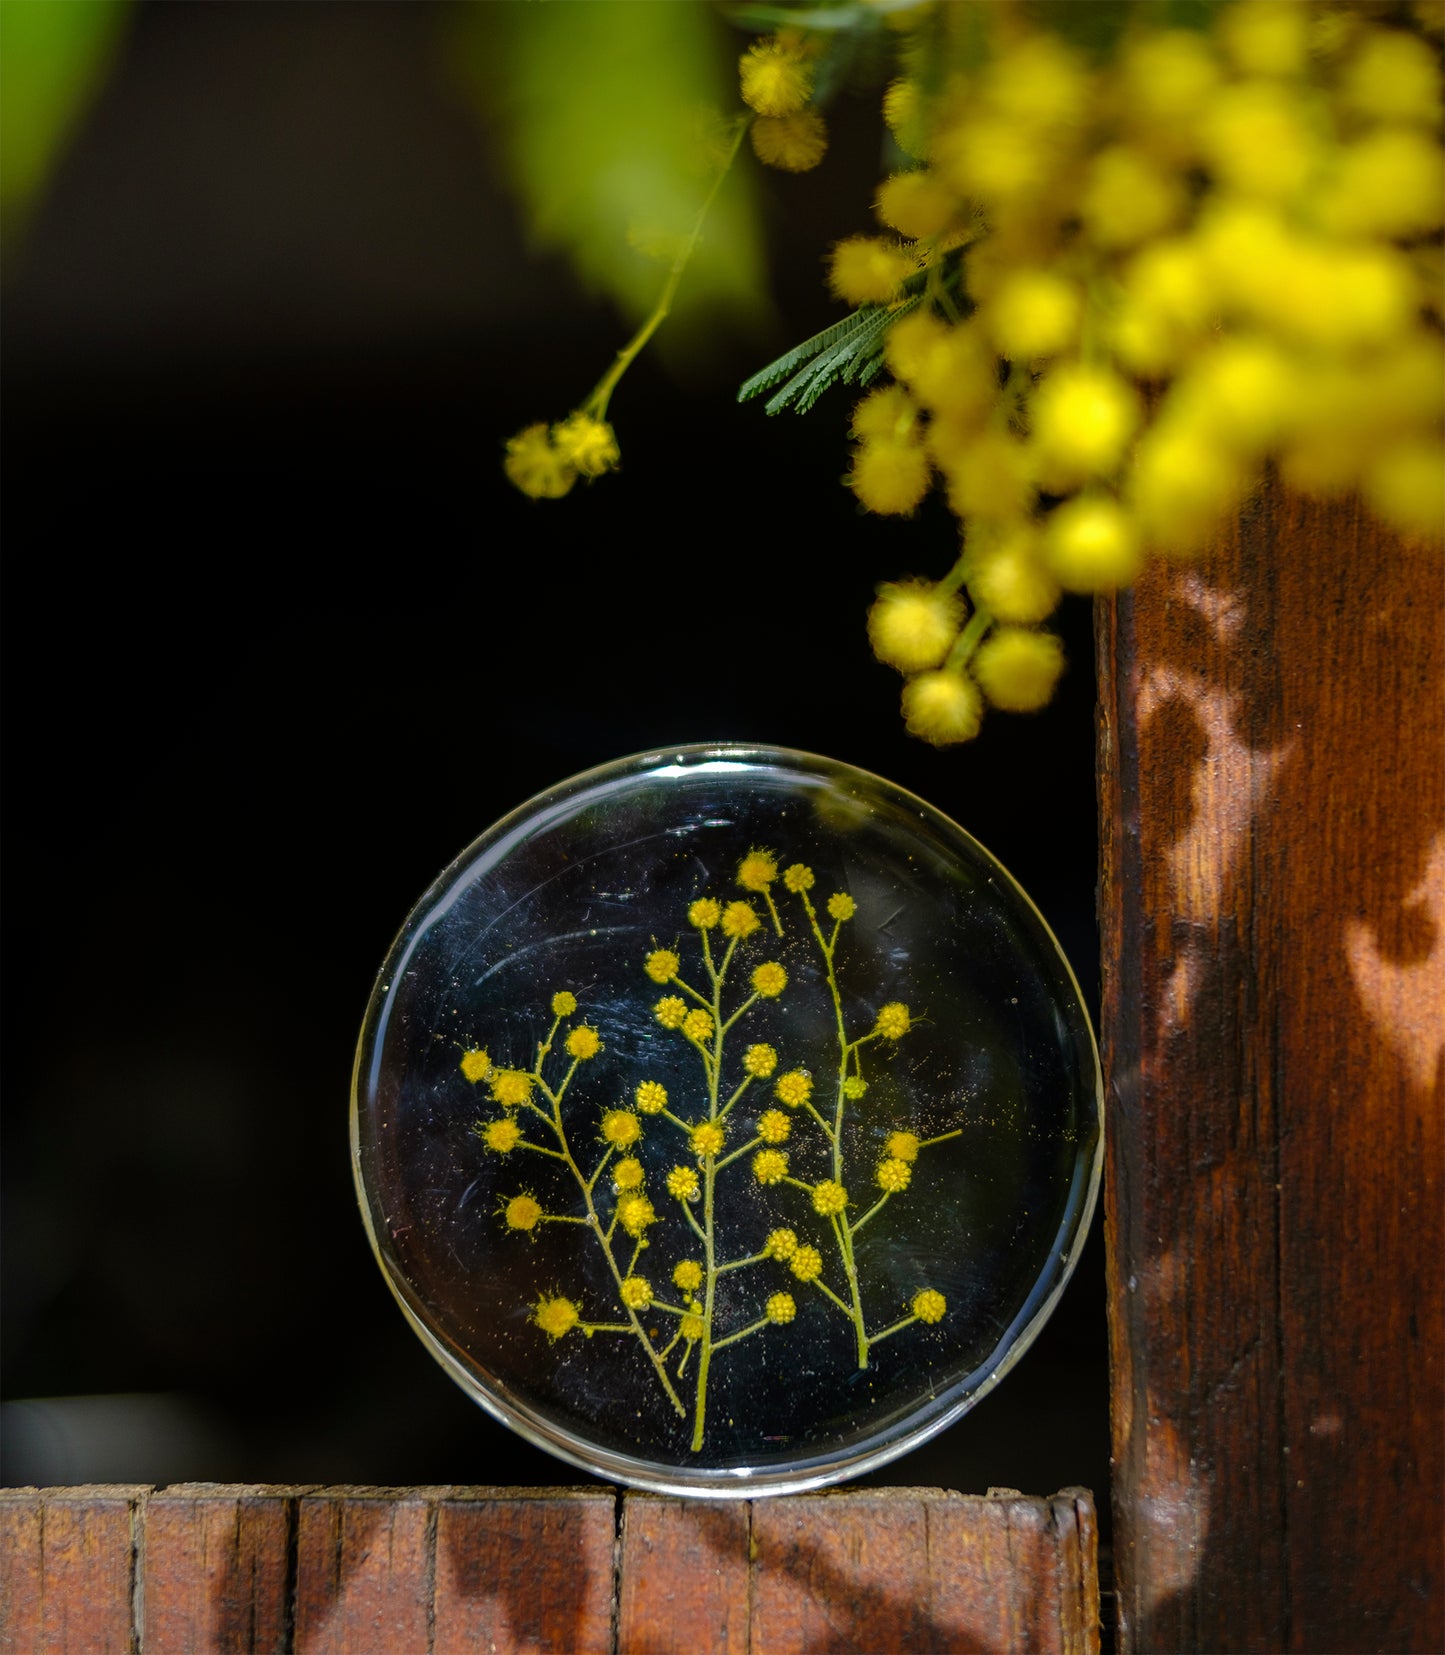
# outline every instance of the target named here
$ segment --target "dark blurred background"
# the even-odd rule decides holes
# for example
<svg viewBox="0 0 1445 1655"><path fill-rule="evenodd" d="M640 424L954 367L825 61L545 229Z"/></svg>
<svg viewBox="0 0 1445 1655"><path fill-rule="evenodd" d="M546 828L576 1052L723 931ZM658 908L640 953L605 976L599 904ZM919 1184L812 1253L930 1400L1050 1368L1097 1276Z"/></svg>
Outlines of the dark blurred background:
<svg viewBox="0 0 1445 1655"><path fill-rule="evenodd" d="M557 503L523 500L499 470L506 436L576 405L630 329L559 261L531 250L498 161L497 135L441 60L447 8L426 4L137 4L108 77L4 261L4 527L9 570L8 825L0 1479L578 1483L582 1477L494 1425L445 1378L403 1323L367 1250L352 1191L345 1118L353 1045L374 973L406 911L442 866L501 813L574 771L640 749L722 737L796 745L879 771L957 817L1020 878L1060 937L1094 1006L1097 994L1092 687L1087 606L1063 614L1072 670L1054 706L1032 720L995 716L973 746L938 753L904 736L894 675L870 660L862 620L877 581L949 566L956 532L938 507L909 523L862 517L841 485L849 398L837 394L803 420L734 403L741 378L839 313L823 296L821 257L830 239L866 229L881 149L873 97L839 100L830 155L816 175L760 177L775 314L746 335L722 335L671 376L645 357L613 399L624 470ZM1073 1482L1107 1492L1107 1387L1101 1247L1096 1233L1058 1314L1013 1376L950 1432L870 1480L1044 1493Z"/></svg>

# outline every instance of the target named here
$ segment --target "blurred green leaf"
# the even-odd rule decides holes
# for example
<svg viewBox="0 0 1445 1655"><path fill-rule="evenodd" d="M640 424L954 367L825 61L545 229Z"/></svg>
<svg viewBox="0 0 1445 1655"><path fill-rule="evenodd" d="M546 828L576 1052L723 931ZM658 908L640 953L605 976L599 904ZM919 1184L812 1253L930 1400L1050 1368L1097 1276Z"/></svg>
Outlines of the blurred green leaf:
<svg viewBox="0 0 1445 1655"><path fill-rule="evenodd" d="M453 14L458 26L453 41L459 67L501 129L501 143L537 245L566 252L586 286L609 296L634 323L652 310L672 257L691 232L730 136L730 123L740 111L734 78L738 43L704 0L547 0L543 3L500 5L474 0ZM720 191L678 295L677 313L725 310L755 316L764 301L762 241L750 178L739 166Z"/></svg>
<svg viewBox="0 0 1445 1655"><path fill-rule="evenodd" d="M30 202L46 181L65 144L101 83L113 57L128 7L128 0L0 0L0 207L9 221Z"/></svg>

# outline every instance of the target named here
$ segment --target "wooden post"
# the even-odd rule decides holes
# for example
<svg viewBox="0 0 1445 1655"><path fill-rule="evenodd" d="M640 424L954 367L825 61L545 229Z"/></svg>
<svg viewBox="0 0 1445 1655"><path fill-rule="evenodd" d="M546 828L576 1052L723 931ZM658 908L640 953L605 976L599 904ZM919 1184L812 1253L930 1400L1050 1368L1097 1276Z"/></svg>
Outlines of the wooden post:
<svg viewBox="0 0 1445 1655"><path fill-rule="evenodd" d="M1205 565L1155 569L1127 596L1100 607L1103 1028L1111 1123L1106 1195L1113 1373L1115 1552L1124 1650L1408 1651L1445 1649L1438 1494L1442 1467L1442 1310L1445 993L1445 634L1441 556L1391 542L1354 507L1308 507L1269 495Z"/></svg>

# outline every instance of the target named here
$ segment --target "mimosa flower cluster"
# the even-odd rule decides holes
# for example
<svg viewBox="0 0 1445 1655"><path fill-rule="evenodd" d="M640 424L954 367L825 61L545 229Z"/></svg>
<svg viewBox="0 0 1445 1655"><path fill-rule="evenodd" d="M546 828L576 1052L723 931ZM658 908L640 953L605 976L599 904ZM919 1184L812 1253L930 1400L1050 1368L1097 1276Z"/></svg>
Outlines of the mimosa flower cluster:
<svg viewBox="0 0 1445 1655"><path fill-rule="evenodd" d="M1445 286L1441 44L1445 13L1439 1L1249 0L1194 7L1190 28L1159 4L1032 8L1021 0L841 0L749 44L739 60L739 93L756 156L785 172L811 172L827 151L822 101L864 61L886 66L882 108L893 164L876 186L873 233L845 237L829 253L828 287L854 314L753 377L745 396L793 376L768 406L807 408L833 382L872 386L853 408L848 484L864 511L907 518L936 492L956 519L962 541L945 575L882 585L867 622L873 653L903 674L902 709L909 731L939 745L973 738L988 708L1027 713L1047 704L1065 665L1062 645L1045 625L1064 597L1126 589L1152 558L1199 558L1227 533L1267 474L1307 498L1355 497L1405 543L1445 541ZM508 444L507 473L526 493L549 498L617 463L603 394L555 427L531 426Z"/></svg>
<svg viewBox="0 0 1445 1655"><path fill-rule="evenodd" d="M896 1198L907 1196L921 1151L959 1135L958 1129L926 1138L910 1127L850 1118L866 1111L865 1055L871 1047L886 1052L908 1036L918 1020L902 1000L883 1003L865 1029L849 1033L836 967L843 931L857 911L853 896L840 890L814 905L815 871L799 862L782 869L771 850L752 849L735 869L742 897L699 895L685 909L691 944L654 945L641 961L641 973L653 987L649 1015L660 1038L682 1040L694 1053L693 1080L683 1091L645 1074L622 1102L601 1108L579 1104L575 1083L582 1068L605 1050L601 1032L580 1017L577 995L561 989L551 997L552 1022L528 1069L498 1065L480 1046L464 1050L458 1066L463 1080L486 1091L499 1112L473 1127L487 1152L547 1174L545 1186L516 1186L495 1209L503 1230L533 1238L547 1224L580 1225L605 1262L608 1304L594 1314L582 1289L542 1291L532 1307L532 1323L552 1343L569 1335L621 1334L639 1342L666 1400L682 1418L691 1412L693 1452L704 1447L709 1370L718 1352L801 1316L800 1294L812 1298L823 1315L845 1318L860 1369L879 1343L911 1327L938 1324L948 1312L947 1298L935 1286L919 1282L884 1327L870 1327L854 1240ZM789 1065L773 1041L745 1038L739 1025L793 988L789 971L768 946L787 937L787 908L798 915L823 968L838 1038L837 1051ZM735 1306L750 1295L734 1286L720 1299L719 1281L742 1270L757 1274L752 1316L738 1321ZM855 1163L860 1139L872 1152L871 1176ZM653 1268L645 1256L657 1245L671 1262ZM690 1410L679 1392L692 1364ZM698 964L684 975L684 952Z"/></svg>
<svg viewBox="0 0 1445 1655"><path fill-rule="evenodd" d="M868 627L875 654L905 675L904 713L913 732L938 743L971 738L987 705L1023 712L1047 703L1064 662L1059 640L1040 628L1065 593L1105 593L1130 585L1149 556L1194 557L1225 531L1272 462L1288 488L1316 497L1357 491L1390 529L1413 540L1445 537L1445 368L1441 345L1441 228L1445 215L1439 44L1374 12L1280 0L1250 0L1218 10L1208 32L1156 26L1157 8L1142 7L1102 67L1010 6L915 8L883 112L908 163L882 182L874 204L880 232L834 248L830 285L848 303L896 308L882 345L887 377L854 408L851 488L868 511L908 515L937 487L960 523L964 549L946 578L881 587Z"/></svg>

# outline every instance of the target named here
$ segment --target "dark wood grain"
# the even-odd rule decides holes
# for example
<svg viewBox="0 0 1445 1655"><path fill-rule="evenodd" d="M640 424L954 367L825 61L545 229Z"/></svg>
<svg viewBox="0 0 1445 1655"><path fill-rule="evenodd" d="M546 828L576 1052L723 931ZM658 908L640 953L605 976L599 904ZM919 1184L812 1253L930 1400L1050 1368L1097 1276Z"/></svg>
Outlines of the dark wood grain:
<svg viewBox="0 0 1445 1655"><path fill-rule="evenodd" d="M481 1650L531 1655L535 1651L564 1651L571 1655L610 1655L613 1645L615 1502L610 1490L455 1491L439 1503L435 1530L434 1655L472 1655Z"/></svg>
<svg viewBox="0 0 1445 1655"><path fill-rule="evenodd" d="M0 1649L5 1655L289 1651L312 1655L475 1655L611 1655L778 1655L868 1651L870 1655L1095 1655L1099 1647L1096 1541L1091 1495L1070 1489L1043 1501L1004 1490L979 1498L918 1489L848 1492L760 1502L702 1503L628 1494L618 1543L616 1493L607 1489L287 1489L190 1485L153 1493L139 1488L0 1492Z"/></svg>
<svg viewBox="0 0 1445 1655"><path fill-rule="evenodd" d="M1445 1646L1438 1502L1442 1446L1442 1163L1445 1153L1441 1042L1445 1026L1445 629L1440 558L1391 543L1350 507L1299 506L1268 495L1200 570L1159 568L1100 613L1102 894L1110 1148L1106 1181L1113 1367L1116 1554L1124 1648L1131 1650L1435 1651Z"/></svg>
<svg viewBox="0 0 1445 1655"><path fill-rule="evenodd" d="M930 1489L832 1493L755 1504L752 1511L751 1649L777 1655L847 1655L851 1652L949 1651L961 1655L1092 1655L1098 1648L1095 1539L1089 1497L1077 1490L1048 1502L1011 1493L972 1498Z"/></svg>
<svg viewBox="0 0 1445 1655"><path fill-rule="evenodd" d="M684 1646L693 1655L750 1655L750 1505L746 1502L697 1504L643 1495L628 1495L625 1502L619 1580L618 1655L665 1655Z"/></svg>
<svg viewBox="0 0 1445 1655"><path fill-rule="evenodd" d="M148 1655L282 1655L291 1649L292 1561L298 1490L181 1484L149 1496L144 1515L142 1646Z"/></svg>
<svg viewBox="0 0 1445 1655"><path fill-rule="evenodd" d="M48 1655L52 1651L84 1651L88 1655L125 1655L134 1648L133 1591L143 1489L125 1485L57 1489L0 1491L0 1649L7 1655Z"/></svg>
<svg viewBox="0 0 1445 1655"><path fill-rule="evenodd" d="M295 1644L308 1655L368 1655L385 1651L429 1651L431 1644L432 1545L436 1503L431 1491L347 1488L318 1491L303 1498L298 1506L295 1615Z"/></svg>

